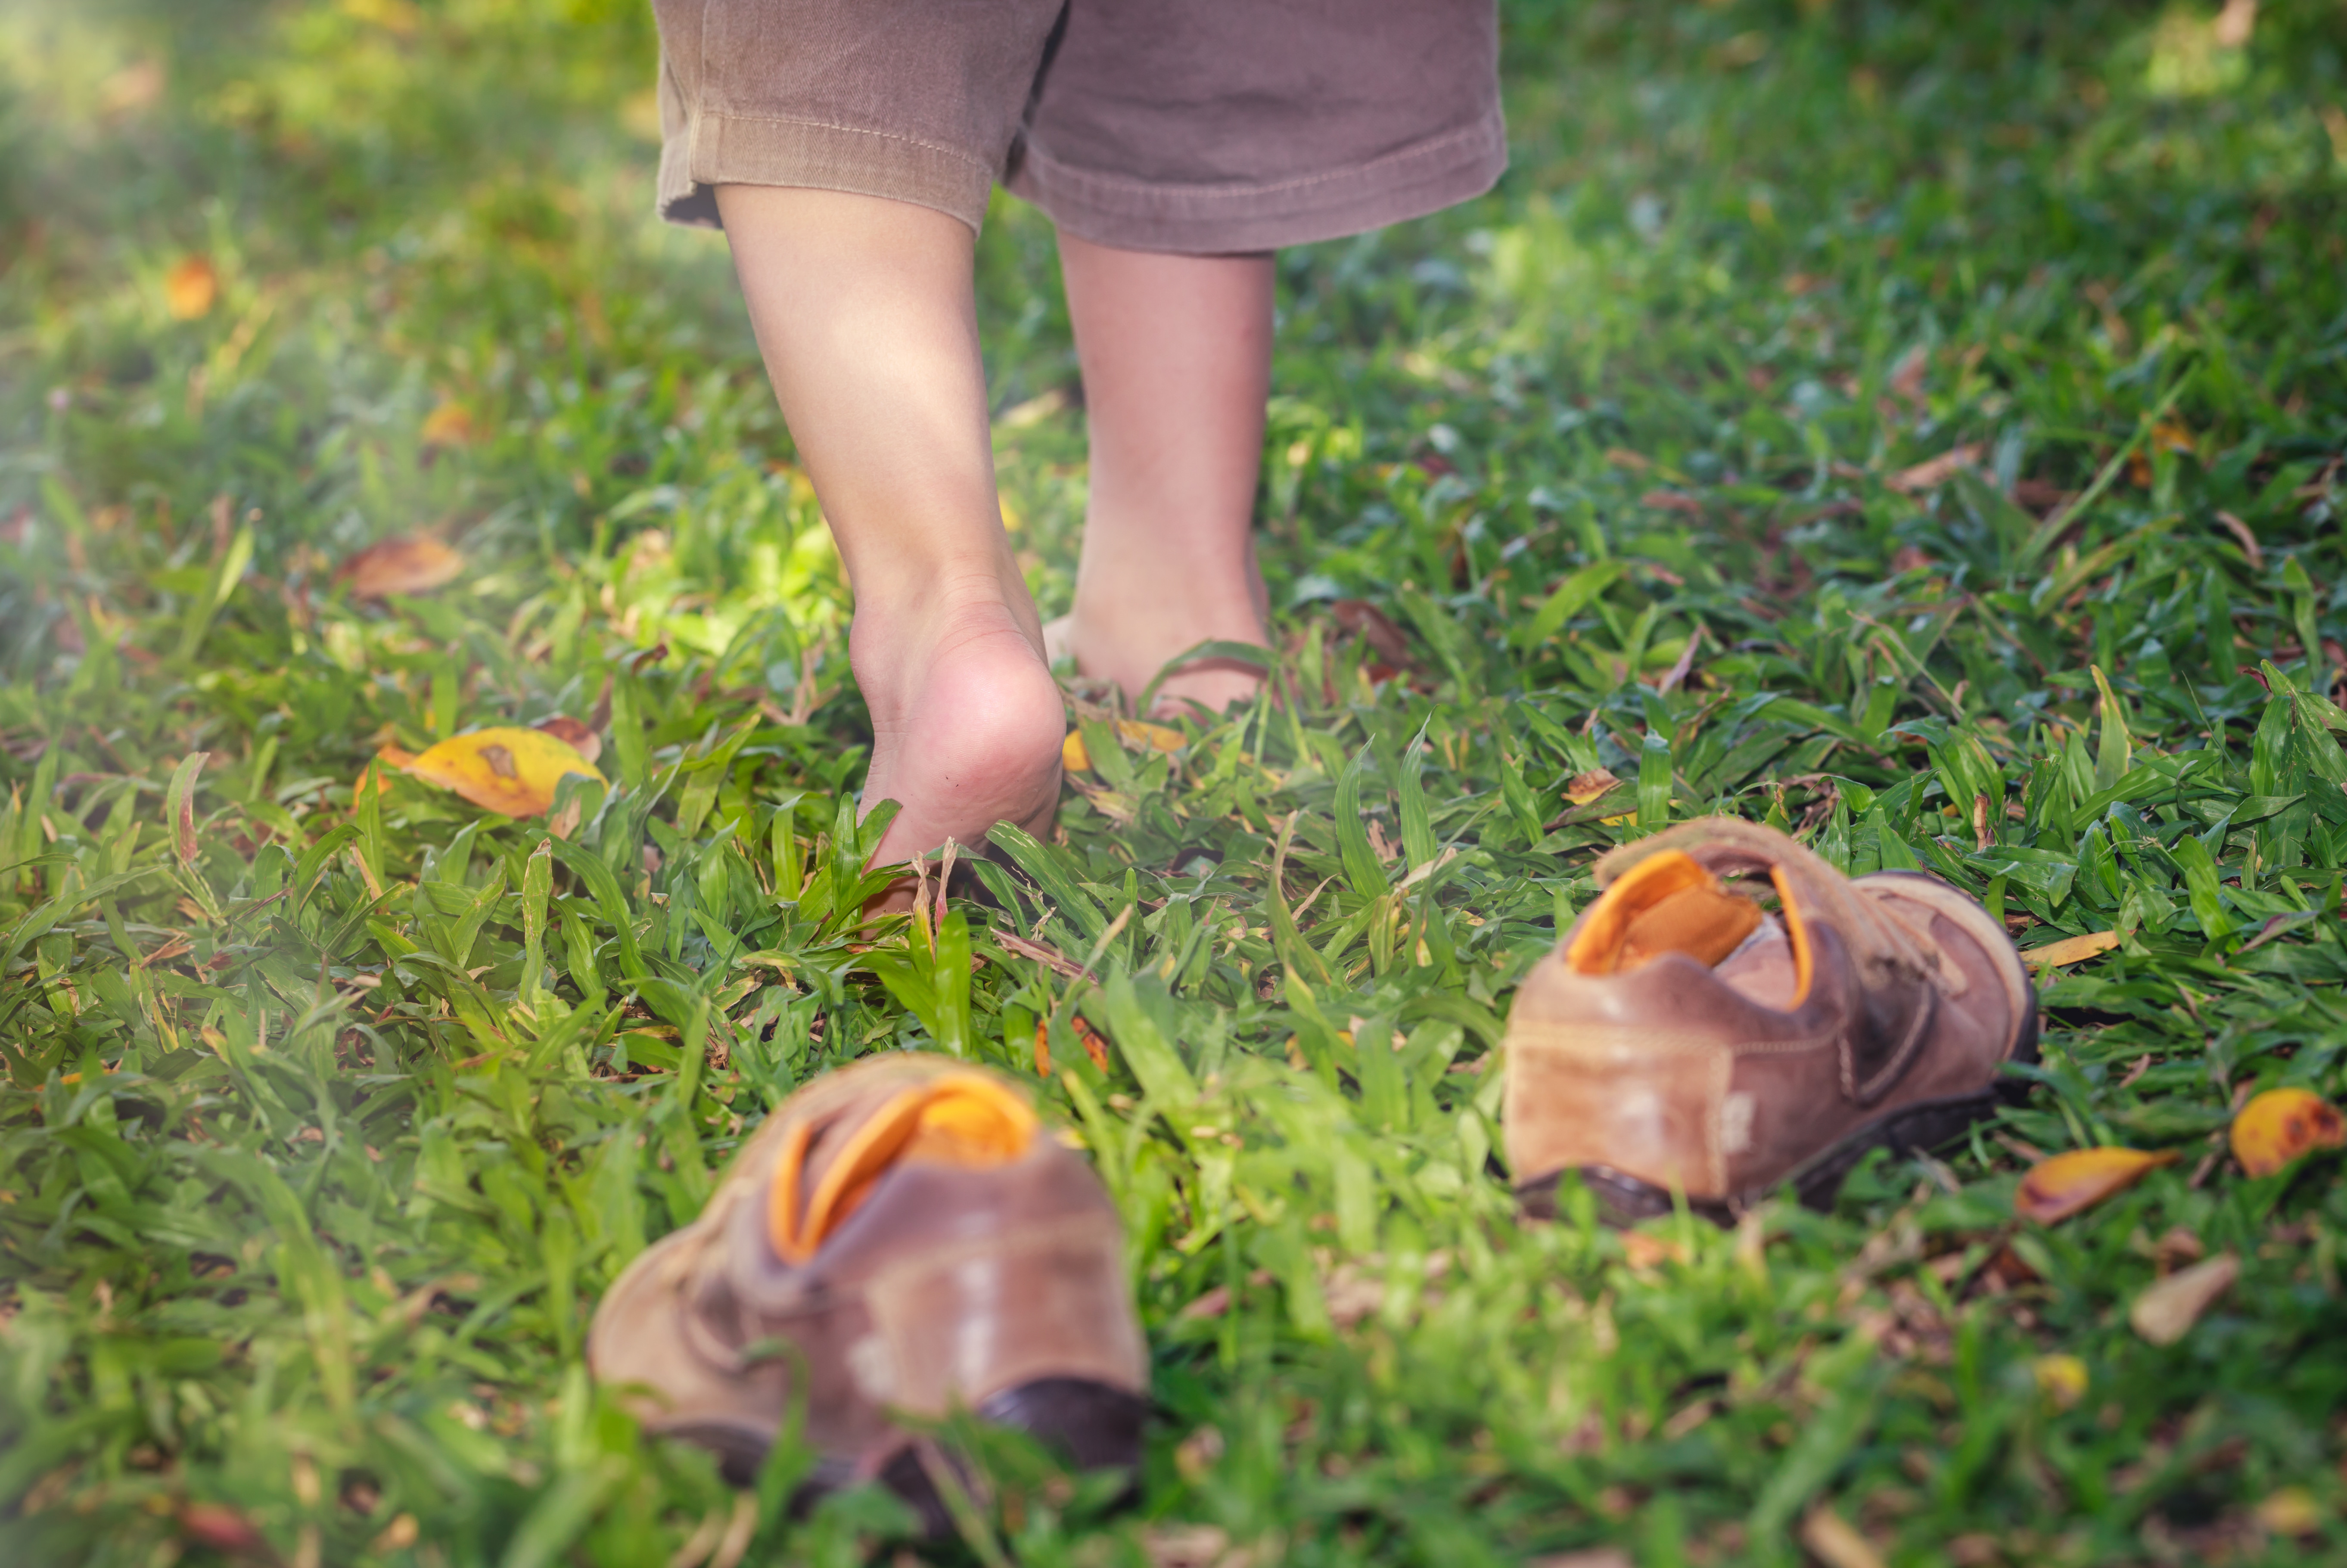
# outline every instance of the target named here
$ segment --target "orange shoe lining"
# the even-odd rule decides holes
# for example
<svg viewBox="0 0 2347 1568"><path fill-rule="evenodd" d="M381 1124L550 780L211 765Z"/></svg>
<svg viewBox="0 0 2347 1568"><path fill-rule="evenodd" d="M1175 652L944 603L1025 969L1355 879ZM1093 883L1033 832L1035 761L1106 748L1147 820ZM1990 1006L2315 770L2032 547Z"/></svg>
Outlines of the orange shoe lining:
<svg viewBox="0 0 2347 1568"><path fill-rule="evenodd" d="M1792 950L1795 970L1795 988L1787 1010L1799 1007L1806 999L1811 985L1813 970L1812 949L1804 914L1781 867L1771 869L1770 877L1779 896L1781 916Z"/></svg>
<svg viewBox="0 0 2347 1568"><path fill-rule="evenodd" d="M805 1122L791 1127L774 1170L769 1194L769 1237L778 1255L795 1266L810 1260L824 1240L860 1207L879 1178L900 1162L919 1161L972 1169L1003 1164L1025 1153L1039 1125L1029 1104L1010 1089L978 1072L954 1072L900 1091L854 1128L801 1208L800 1193L814 1126Z"/></svg>
<svg viewBox="0 0 2347 1568"><path fill-rule="evenodd" d="M1684 852L1669 850L1654 855L1625 872L1591 908L1582 928L1565 952L1567 966L1577 974L1602 975L1630 971L1668 952L1684 952L1707 966L1718 964L1758 927L1763 917L1757 904L1725 890L1710 872Z"/></svg>

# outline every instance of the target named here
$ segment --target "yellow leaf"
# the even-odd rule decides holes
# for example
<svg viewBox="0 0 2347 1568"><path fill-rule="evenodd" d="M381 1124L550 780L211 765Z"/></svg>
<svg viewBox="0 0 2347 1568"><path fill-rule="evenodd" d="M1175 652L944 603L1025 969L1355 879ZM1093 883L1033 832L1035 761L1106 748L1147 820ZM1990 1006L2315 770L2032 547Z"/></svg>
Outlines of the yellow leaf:
<svg viewBox="0 0 2347 1568"><path fill-rule="evenodd" d="M1150 746L1161 752L1173 752L1187 743L1182 731L1165 725L1127 719L1119 719L1113 722L1115 733L1129 747ZM1080 731L1071 730L1062 743L1062 767L1071 772L1089 772L1092 764Z"/></svg>
<svg viewBox="0 0 2347 1568"><path fill-rule="evenodd" d="M2278 1490L2257 1505L2253 1512L2260 1523L2273 1534L2295 1537L2315 1534L2323 1527L2325 1512L2311 1492L2303 1487L2291 1486Z"/></svg>
<svg viewBox="0 0 2347 1568"><path fill-rule="evenodd" d="M2107 930L2071 937L2024 951L2021 955L2028 964L2040 968L2063 966L2089 958L2117 947L2122 938L2116 930Z"/></svg>
<svg viewBox="0 0 2347 1568"><path fill-rule="evenodd" d="M218 297L218 276L210 261L200 254L184 257L169 271L164 281L166 304L169 314L178 321L193 321L210 313Z"/></svg>
<svg viewBox="0 0 2347 1568"><path fill-rule="evenodd" d="M2347 1146L2347 1122L2336 1108L2303 1088L2280 1088L2257 1094L2236 1115L2229 1132L2232 1152L2247 1173L2254 1178L2273 1174L2316 1150Z"/></svg>
<svg viewBox="0 0 2347 1568"><path fill-rule="evenodd" d="M2039 1356L2032 1362L2032 1371L2040 1393L2057 1409L2066 1410L2075 1406L2088 1389L2089 1375L2086 1364L2076 1356L2057 1353Z"/></svg>
<svg viewBox="0 0 2347 1568"><path fill-rule="evenodd" d="M443 401L427 415L421 428L421 438L425 446L453 446L468 445L476 439L477 433L472 413L466 405L454 401Z"/></svg>
<svg viewBox="0 0 2347 1568"><path fill-rule="evenodd" d="M1565 797L1570 804L1576 806L1585 804L1599 798L1618 785L1621 781L1608 770L1601 766L1576 775L1568 782L1565 790Z"/></svg>
<svg viewBox="0 0 2347 1568"><path fill-rule="evenodd" d="M417 595L438 589L463 574L466 559L453 548L428 536L405 536L379 542L345 559L335 575L349 583L356 598L380 599L394 595Z"/></svg>
<svg viewBox="0 0 2347 1568"><path fill-rule="evenodd" d="M2047 1158L2026 1173L2016 1191L2014 1204L2017 1215L2045 1224L2055 1223L2098 1203L2135 1183L2152 1169L2175 1163L2179 1157L2174 1151L2153 1153L2126 1148L2105 1146L2070 1152Z"/></svg>
<svg viewBox="0 0 2347 1568"><path fill-rule="evenodd" d="M406 764L405 773L452 791L482 808L514 817L539 815L550 809L558 784L565 774L577 774L601 782L603 777L590 762L567 743L541 730L507 726L477 731L438 743Z"/></svg>
<svg viewBox="0 0 2347 1568"><path fill-rule="evenodd" d="M2130 1307L2129 1323L2143 1338L2156 1345L2166 1346L2180 1341L2209 1307L2232 1286L2239 1275L2239 1260L2229 1252L2168 1276L2146 1289Z"/></svg>

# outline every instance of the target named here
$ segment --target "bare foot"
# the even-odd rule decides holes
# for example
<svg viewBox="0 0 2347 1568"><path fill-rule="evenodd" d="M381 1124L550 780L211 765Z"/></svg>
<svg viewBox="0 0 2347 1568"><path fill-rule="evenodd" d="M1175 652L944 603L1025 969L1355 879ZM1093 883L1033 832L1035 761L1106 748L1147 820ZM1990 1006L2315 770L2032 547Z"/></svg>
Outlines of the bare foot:
<svg viewBox="0 0 2347 1568"><path fill-rule="evenodd" d="M1193 541L1180 537L1145 543L1126 536L1112 551L1088 542L1072 612L1044 629L1053 656L1072 655L1081 675L1115 682L1135 702L1171 659L1208 640L1263 644L1267 641L1264 587L1250 548L1242 562L1202 559ZM1182 665L1159 686L1152 705L1157 716L1188 713L1194 702L1214 713L1254 700L1264 677L1255 665L1236 660L1205 659Z"/></svg>
<svg viewBox="0 0 2347 1568"><path fill-rule="evenodd" d="M863 797L868 806L893 798L902 806L876 851L876 863L900 862L938 848L949 838L975 847L995 824L1007 819L1040 833L1047 830L1058 796L1064 715L1060 692L1039 651L1037 633L996 584L982 580L960 586L941 585L922 602L906 606L860 604L850 635L851 663L874 720L875 747Z"/></svg>

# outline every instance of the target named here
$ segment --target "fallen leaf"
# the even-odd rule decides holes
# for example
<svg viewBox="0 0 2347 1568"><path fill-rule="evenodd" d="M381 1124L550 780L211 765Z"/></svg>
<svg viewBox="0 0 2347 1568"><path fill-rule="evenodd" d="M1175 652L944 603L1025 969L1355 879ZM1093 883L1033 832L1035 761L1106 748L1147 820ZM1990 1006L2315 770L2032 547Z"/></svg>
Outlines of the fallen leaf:
<svg viewBox="0 0 2347 1568"><path fill-rule="evenodd" d="M241 1554L266 1552L268 1542L260 1531L236 1509L220 1503L191 1502L181 1505L177 1519L183 1532L205 1546L225 1553Z"/></svg>
<svg viewBox="0 0 2347 1568"><path fill-rule="evenodd" d="M1607 769L1602 766L1576 774L1568 783L1565 789L1565 798L1574 805L1585 804L1599 798L1620 784L1621 781Z"/></svg>
<svg viewBox="0 0 2347 1568"><path fill-rule="evenodd" d="M2266 563L2260 542L2244 521L2230 512L2219 510L2215 513L2216 519L2229 531L2240 545L2252 570L2262 571Z"/></svg>
<svg viewBox="0 0 2347 1568"><path fill-rule="evenodd" d="M1070 1017L1072 1029L1095 1067L1105 1072L1108 1066L1108 1050L1106 1038L1079 1013Z"/></svg>
<svg viewBox="0 0 2347 1568"><path fill-rule="evenodd" d="M461 734L436 744L406 764L408 774L449 789L478 806L513 818L539 815L549 810L560 778L574 773L604 782L593 764L564 742L539 730L518 727L495 727Z"/></svg>
<svg viewBox="0 0 2347 1568"><path fill-rule="evenodd" d="M2148 488L2153 478L2152 451L2161 448L2182 455L2192 455L2196 450L2195 437L2189 428L2174 420L2160 420L2153 428L2147 440L2128 456L2129 479L2138 488Z"/></svg>
<svg viewBox="0 0 2347 1568"><path fill-rule="evenodd" d="M1113 722L1115 733L1129 746L1145 744L1162 752L1173 752L1187 743L1181 731L1164 725L1127 719L1118 719ZM1062 743L1062 766L1069 772L1089 772L1092 765L1081 730L1071 730Z"/></svg>
<svg viewBox="0 0 2347 1568"><path fill-rule="evenodd" d="M2091 1206L2130 1185L2154 1168L2176 1163L2181 1157L2174 1152L2149 1153L2119 1147L2104 1146L2069 1152L2047 1158L2026 1173L2016 1190L2014 1205L2017 1215L2044 1224L2053 1224Z"/></svg>
<svg viewBox="0 0 2347 1568"><path fill-rule="evenodd" d="M1936 488L1949 481L1959 471L1974 466L1986 449L1982 444L1971 443L1959 446L1940 456L1911 466L1886 477L1883 482L1887 487L1903 494L1913 494Z"/></svg>
<svg viewBox="0 0 2347 1568"><path fill-rule="evenodd" d="M1212 1524L1169 1522L1150 1527L1141 1537L1143 1553L1152 1568L1216 1568L1235 1557L1244 1562L1248 1555L1244 1550L1233 1553L1226 1532Z"/></svg>
<svg viewBox="0 0 2347 1568"><path fill-rule="evenodd" d="M210 261L203 255L192 255L183 258L168 272L164 279L165 300L169 313L177 321L192 321L207 315L215 305L219 290L218 275Z"/></svg>
<svg viewBox="0 0 2347 1568"><path fill-rule="evenodd" d="M1828 1568L1883 1568L1883 1560L1872 1545L1829 1505L1819 1505L1807 1513L1800 1529L1801 1542Z"/></svg>
<svg viewBox="0 0 2347 1568"><path fill-rule="evenodd" d="M1635 1568L1635 1561L1625 1550L1614 1546L1602 1546L1563 1553L1544 1554L1526 1560L1525 1568Z"/></svg>
<svg viewBox="0 0 2347 1568"><path fill-rule="evenodd" d="M1399 627L1374 604L1356 598L1335 600L1330 606L1331 615L1343 630L1366 641L1388 663L1405 670L1415 666L1409 640Z"/></svg>
<svg viewBox="0 0 2347 1568"><path fill-rule="evenodd" d="M1620 1233L1626 1260L1634 1269L1648 1269L1665 1260L1684 1264L1689 1261L1690 1253L1683 1241L1634 1230Z"/></svg>
<svg viewBox="0 0 2347 1568"><path fill-rule="evenodd" d="M466 563L461 552L430 536L412 535L385 539L351 556L336 569L336 579L348 582L354 596L377 600L394 595L419 595L441 588L462 574Z"/></svg>
<svg viewBox="0 0 2347 1568"><path fill-rule="evenodd" d="M2280 1489L2260 1502L2253 1511L2260 1524L2274 1534L2295 1537L2311 1535L2321 1530L2326 1513L2312 1493L2304 1487L2292 1486Z"/></svg>
<svg viewBox="0 0 2347 1568"><path fill-rule="evenodd" d="M421 440L425 446L455 446L469 445L477 438L477 433L473 415L466 405L454 401L443 401L427 415L421 428Z"/></svg>
<svg viewBox="0 0 2347 1568"><path fill-rule="evenodd" d="M1898 363L1889 379L1889 389L1904 401L1919 408L1922 407L1925 378L1929 362L1928 351L1919 344L1911 349Z"/></svg>
<svg viewBox="0 0 2347 1568"><path fill-rule="evenodd" d="M2071 937L2023 951L2021 955L2026 963L2039 968L2062 966L2081 961L2116 948L2122 938L2115 929Z"/></svg>
<svg viewBox="0 0 2347 1568"><path fill-rule="evenodd" d="M2059 1353L2038 1356L2032 1363L2032 1373L2041 1395L2057 1410L2067 1410L2075 1407L2084 1396L2089 1385L2088 1370L2084 1361L2075 1356Z"/></svg>
<svg viewBox="0 0 2347 1568"><path fill-rule="evenodd" d="M533 727L569 744L590 764L599 761L603 743L598 733L582 722L558 713L539 721Z"/></svg>
<svg viewBox="0 0 2347 1568"><path fill-rule="evenodd" d="M2129 1323L2143 1338L2157 1346L2174 1345L2187 1334L2208 1308L2234 1284L2239 1271L2239 1260L2229 1252L2157 1281L2138 1296L2129 1309Z"/></svg>
<svg viewBox="0 0 2347 1568"><path fill-rule="evenodd" d="M394 743L387 743L379 747L375 754L377 759L388 767L404 771L415 760L416 755Z"/></svg>
<svg viewBox="0 0 2347 1568"><path fill-rule="evenodd" d="M2347 1147L2347 1122L2337 1108L2303 1088L2280 1088L2261 1092L2249 1101L2232 1121L2229 1136L2232 1152L2249 1176L2261 1177L2276 1173L2315 1150Z"/></svg>

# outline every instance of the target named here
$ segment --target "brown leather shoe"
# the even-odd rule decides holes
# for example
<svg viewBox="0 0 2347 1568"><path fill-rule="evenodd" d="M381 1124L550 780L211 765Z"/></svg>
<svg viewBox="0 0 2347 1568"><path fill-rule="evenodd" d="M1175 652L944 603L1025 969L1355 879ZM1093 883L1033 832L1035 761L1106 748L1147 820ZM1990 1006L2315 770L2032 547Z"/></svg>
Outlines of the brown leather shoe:
<svg viewBox="0 0 2347 1568"><path fill-rule="evenodd" d="M1528 1210L1546 1213L1561 1173L1576 1170L1612 1219L1624 1223L1670 1211L1676 1189L1696 1212L1723 1221L1789 1182L1806 1204L1826 1206L1858 1158L1878 1145L1901 1153L1941 1144L1996 1107L2001 1063L2035 1059L2036 1005L2029 976L2005 932L1975 900L1936 878L1897 871L1850 879L1778 831L1724 816L1683 825L1608 854L1596 866L1603 893L1523 983L1512 1009L1506 1043L1504 1125L1508 1160ZM1742 889L1722 878L1768 874Z"/></svg>
<svg viewBox="0 0 2347 1568"><path fill-rule="evenodd" d="M891 1415L934 1420L958 1409L1034 1434L1087 1468L1137 1467L1148 1378L1148 1356L1130 1297L1119 1218L1089 1164L1054 1139L1009 1079L939 1057L894 1053L829 1073L787 1100L743 1150L701 1217L643 1253L616 1281L599 1307L588 1339L589 1368L600 1383L621 1388L645 1430L712 1447L737 1484L753 1479L795 1395L805 1399L805 1440L817 1454L816 1491L878 1478L907 1496L934 1532L948 1522L930 1479L938 1453L917 1443Z"/></svg>

